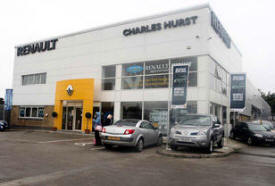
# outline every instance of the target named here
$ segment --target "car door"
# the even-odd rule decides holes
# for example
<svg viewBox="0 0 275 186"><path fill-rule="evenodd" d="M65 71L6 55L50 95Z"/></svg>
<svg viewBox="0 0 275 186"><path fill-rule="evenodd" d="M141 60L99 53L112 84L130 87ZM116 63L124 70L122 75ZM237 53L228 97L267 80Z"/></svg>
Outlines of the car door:
<svg viewBox="0 0 275 186"><path fill-rule="evenodd" d="M150 133L148 129L147 128L147 123L146 121L142 121L139 127L142 135L144 138L144 145L146 146L150 144Z"/></svg>
<svg viewBox="0 0 275 186"><path fill-rule="evenodd" d="M155 143L154 138L155 140L155 131L153 126L147 121L142 121L141 126L140 124L140 128L141 128L144 135L144 139L145 137L144 141L146 145L151 145Z"/></svg>
<svg viewBox="0 0 275 186"><path fill-rule="evenodd" d="M242 134L241 138L244 140L247 140L249 137L250 136L250 132L247 124L245 122L242 126L242 133L241 136Z"/></svg>

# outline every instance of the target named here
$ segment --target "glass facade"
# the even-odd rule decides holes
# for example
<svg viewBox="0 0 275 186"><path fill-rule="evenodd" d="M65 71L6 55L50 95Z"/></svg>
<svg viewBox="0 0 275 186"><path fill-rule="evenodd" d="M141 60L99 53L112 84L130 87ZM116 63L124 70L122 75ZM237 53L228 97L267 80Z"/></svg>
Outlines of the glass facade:
<svg viewBox="0 0 275 186"><path fill-rule="evenodd" d="M22 83L23 87L25 85L40 84L46 84L46 75L48 74L44 73L37 73L39 74L35 74L23 75L22 78Z"/></svg>
<svg viewBox="0 0 275 186"><path fill-rule="evenodd" d="M44 117L44 108L42 107L29 106L25 107L20 107L19 110L19 118L31 118L36 119L34 118L41 119Z"/></svg>
<svg viewBox="0 0 275 186"><path fill-rule="evenodd" d="M116 69L116 65L112 65L108 66L103 66L102 69L102 90L114 90L115 88Z"/></svg>
<svg viewBox="0 0 275 186"><path fill-rule="evenodd" d="M121 119L142 119L142 102L121 102Z"/></svg>
<svg viewBox="0 0 275 186"><path fill-rule="evenodd" d="M229 77L229 73L226 72L220 65L213 61L212 60L209 67L210 69L210 88L215 91L226 96L228 95L228 88L230 81Z"/></svg>

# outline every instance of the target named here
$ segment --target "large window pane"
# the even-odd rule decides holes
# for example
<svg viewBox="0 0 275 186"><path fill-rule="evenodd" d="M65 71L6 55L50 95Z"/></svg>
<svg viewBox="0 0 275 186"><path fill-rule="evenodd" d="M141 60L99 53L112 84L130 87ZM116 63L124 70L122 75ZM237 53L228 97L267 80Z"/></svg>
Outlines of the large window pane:
<svg viewBox="0 0 275 186"><path fill-rule="evenodd" d="M38 111L37 113L38 109L36 108L32 108L32 116L30 117L37 117Z"/></svg>
<svg viewBox="0 0 275 186"><path fill-rule="evenodd" d="M31 108L27 107L29 108L26 108L26 112L25 117L30 117L31 112Z"/></svg>
<svg viewBox="0 0 275 186"><path fill-rule="evenodd" d="M40 84L41 80L40 82L40 78L42 74L36 74L34 75L35 79L35 84Z"/></svg>
<svg viewBox="0 0 275 186"><path fill-rule="evenodd" d="M25 108L24 107L20 107L19 112L19 116L21 117L25 117Z"/></svg>
<svg viewBox="0 0 275 186"><path fill-rule="evenodd" d="M105 124L107 117L109 114L113 115L114 111L114 102L102 102L101 105L102 118L101 121L104 125Z"/></svg>
<svg viewBox="0 0 275 186"><path fill-rule="evenodd" d="M139 89L143 88L143 76L135 76L137 77L132 77L122 78L122 89Z"/></svg>
<svg viewBox="0 0 275 186"><path fill-rule="evenodd" d="M41 75L41 84L46 84L46 75L48 74L44 73L42 74Z"/></svg>
<svg viewBox="0 0 275 186"><path fill-rule="evenodd" d="M144 119L147 120L151 121L153 124L154 125L158 125L161 132L161 133L166 134L167 132L168 114L168 102L144 102Z"/></svg>
<svg viewBox="0 0 275 186"><path fill-rule="evenodd" d="M169 73L169 61L167 60L160 60L158 61L154 61L146 62L145 65L145 75L156 74Z"/></svg>
<svg viewBox="0 0 275 186"><path fill-rule="evenodd" d="M187 109L188 113L197 113L197 101L187 101Z"/></svg>
<svg viewBox="0 0 275 186"><path fill-rule="evenodd" d="M197 57L188 57L184 58L179 58L173 59L171 60L171 64L182 64L191 63L190 69L188 70L193 71L197 71Z"/></svg>
<svg viewBox="0 0 275 186"><path fill-rule="evenodd" d="M102 71L102 77L105 78L114 78L116 75L116 66L114 65L110 65L112 66L103 66Z"/></svg>
<svg viewBox="0 0 275 186"><path fill-rule="evenodd" d="M188 86L191 87L196 87L197 85L197 72L190 72L189 75L189 81Z"/></svg>
<svg viewBox="0 0 275 186"><path fill-rule="evenodd" d="M143 75L144 69L144 63L135 63L131 64L123 64L122 67L122 76L132 76Z"/></svg>
<svg viewBox="0 0 275 186"><path fill-rule="evenodd" d="M102 89L105 90L114 90L115 88L115 79L103 79L102 82Z"/></svg>
<svg viewBox="0 0 275 186"><path fill-rule="evenodd" d="M169 82L168 78L169 80L169 75L155 75L151 76L145 76L145 88L167 88L169 83L167 82Z"/></svg>
<svg viewBox="0 0 275 186"><path fill-rule="evenodd" d="M44 108L39 108L38 111L38 117L39 117L43 118L44 116Z"/></svg>
<svg viewBox="0 0 275 186"><path fill-rule="evenodd" d="M142 119L142 103L140 102L122 102L121 105L121 113L122 117L120 118L125 119Z"/></svg>

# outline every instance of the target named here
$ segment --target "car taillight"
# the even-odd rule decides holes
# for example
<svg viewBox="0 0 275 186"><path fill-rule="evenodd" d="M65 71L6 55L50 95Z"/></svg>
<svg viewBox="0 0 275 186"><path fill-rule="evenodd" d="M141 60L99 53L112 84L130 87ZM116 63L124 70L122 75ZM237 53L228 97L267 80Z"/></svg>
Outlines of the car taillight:
<svg viewBox="0 0 275 186"><path fill-rule="evenodd" d="M136 131L133 129L126 129L124 133L124 135L132 134Z"/></svg>
<svg viewBox="0 0 275 186"><path fill-rule="evenodd" d="M106 128L103 128L102 131L102 133L106 133Z"/></svg>

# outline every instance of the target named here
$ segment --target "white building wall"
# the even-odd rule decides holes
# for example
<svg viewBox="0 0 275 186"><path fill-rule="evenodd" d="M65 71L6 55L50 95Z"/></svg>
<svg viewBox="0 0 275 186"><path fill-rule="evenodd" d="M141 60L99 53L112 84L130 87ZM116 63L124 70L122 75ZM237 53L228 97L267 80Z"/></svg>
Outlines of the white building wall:
<svg viewBox="0 0 275 186"><path fill-rule="evenodd" d="M163 95L167 94L167 90L152 90L152 92L135 90L131 90L122 92L101 92L101 65L119 64L160 59L188 56L194 56L206 54L208 49L206 41L200 38L207 38L207 29L209 22L208 8L202 8L202 9L162 16L155 18L136 21L132 23L110 27L76 35L60 37L55 50L41 53L31 54L25 56L15 57L14 74L13 86L14 92L14 96L13 105L54 105L55 90L56 82L65 79L90 78L95 78L95 100L100 100L104 98L105 101L112 100L119 100L126 97L129 101L140 99L144 95L148 99L164 99L163 97L151 96L155 92L162 93ZM160 31L135 35L126 37L122 35L123 29L144 25L187 17L189 16L198 16L196 24L178 28L164 29ZM41 72L47 72L47 83L44 85L35 85L21 86L21 76L27 74L39 73ZM190 95L196 95L198 91L190 89Z"/></svg>

